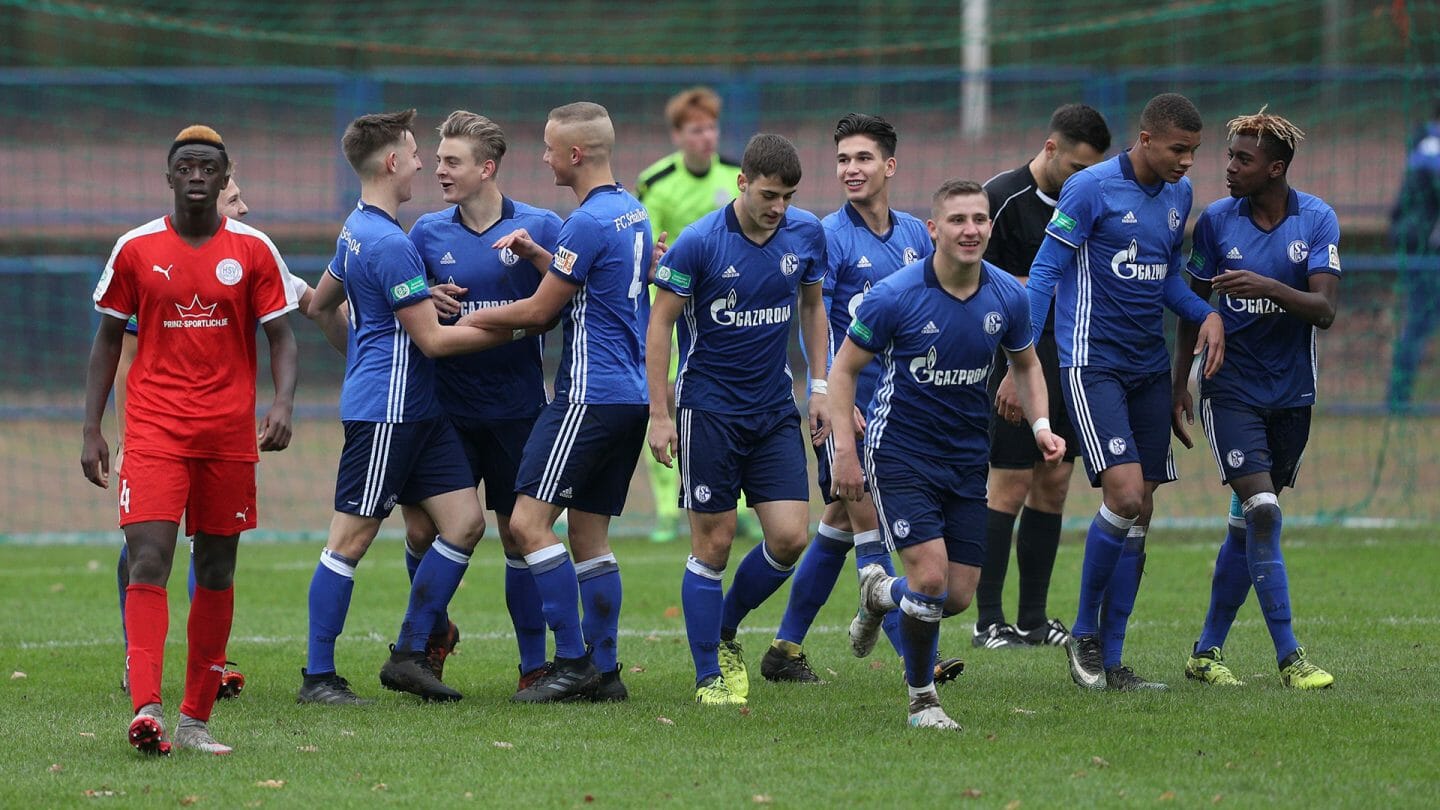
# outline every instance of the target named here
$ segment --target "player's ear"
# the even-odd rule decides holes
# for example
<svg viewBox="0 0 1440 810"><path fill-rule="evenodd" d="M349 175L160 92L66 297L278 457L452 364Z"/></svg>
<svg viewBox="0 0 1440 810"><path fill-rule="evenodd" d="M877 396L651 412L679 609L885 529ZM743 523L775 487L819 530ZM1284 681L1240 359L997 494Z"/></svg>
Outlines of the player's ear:
<svg viewBox="0 0 1440 810"><path fill-rule="evenodd" d="M892 156L885 160L885 178L893 177L896 171L897 165L896 159Z"/></svg>
<svg viewBox="0 0 1440 810"><path fill-rule="evenodd" d="M737 175L736 186L739 191L743 194L747 187L748 181L744 173L742 172Z"/></svg>

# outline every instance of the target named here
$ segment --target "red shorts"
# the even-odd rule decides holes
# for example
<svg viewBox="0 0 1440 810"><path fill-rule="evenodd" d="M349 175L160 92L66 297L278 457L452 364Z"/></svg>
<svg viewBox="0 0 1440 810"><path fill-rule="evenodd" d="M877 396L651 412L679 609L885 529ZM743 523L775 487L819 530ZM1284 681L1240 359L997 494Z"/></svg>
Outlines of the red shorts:
<svg viewBox="0 0 1440 810"><path fill-rule="evenodd" d="M222 536L234 535L257 526L255 462L208 459L180 459L150 454L127 448L119 472L119 526L149 521L179 522L183 513L186 519L185 535L192 535L198 532Z"/></svg>

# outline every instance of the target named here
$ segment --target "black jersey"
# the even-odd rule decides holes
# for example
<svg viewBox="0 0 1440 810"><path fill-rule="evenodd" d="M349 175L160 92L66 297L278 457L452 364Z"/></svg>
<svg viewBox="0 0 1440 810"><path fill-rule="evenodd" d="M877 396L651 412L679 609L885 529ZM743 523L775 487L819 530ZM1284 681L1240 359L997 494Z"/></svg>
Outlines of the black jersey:
<svg viewBox="0 0 1440 810"><path fill-rule="evenodd" d="M993 224L991 238L983 258L1021 279L1029 275L1031 265L1046 235L1046 228L1057 202L1040 189L1027 164L994 176L983 185L989 199ZM1043 330L1049 334L1054 328L1053 303Z"/></svg>

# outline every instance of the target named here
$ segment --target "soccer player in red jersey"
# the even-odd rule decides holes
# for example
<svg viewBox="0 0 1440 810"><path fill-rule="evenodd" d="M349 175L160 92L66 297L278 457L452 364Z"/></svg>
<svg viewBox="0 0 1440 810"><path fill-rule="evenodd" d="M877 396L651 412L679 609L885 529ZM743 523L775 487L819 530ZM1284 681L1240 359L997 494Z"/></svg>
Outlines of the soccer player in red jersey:
<svg viewBox="0 0 1440 810"><path fill-rule="evenodd" d="M231 169L222 139L212 128L197 125L181 130L169 150L167 180L175 195L174 212L123 235L117 243L94 294L95 307L103 316L89 359L81 464L86 478L99 487L109 487L109 450L100 423L115 375L126 321L134 315L139 327L136 357L127 381L124 428L125 459L119 474L119 520L129 551L126 628L131 698L136 714L129 728L130 743L144 753L168 753L172 744L225 755L233 750L212 738L207 725L223 669L233 613L233 578L239 532L256 526L255 465L258 459L255 426L256 321L262 325L269 343L275 398L258 429L259 450L283 450L290 441L292 403L297 374L297 347L285 315L297 307L288 268L265 234L220 214L216 204ZM189 616L187 673L179 723L170 739L165 732L160 691L169 612L166 591L182 513L196 540L194 557L197 585Z"/></svg>

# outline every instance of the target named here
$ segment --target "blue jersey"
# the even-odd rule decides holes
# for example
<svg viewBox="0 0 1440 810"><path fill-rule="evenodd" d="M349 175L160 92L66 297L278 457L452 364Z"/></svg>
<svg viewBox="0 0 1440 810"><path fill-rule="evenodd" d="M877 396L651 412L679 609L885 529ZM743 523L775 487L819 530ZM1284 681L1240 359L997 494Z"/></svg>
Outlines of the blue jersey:
<svg viewBox="0 0 1440 810"><path fill-rule="evenodd" d="M687 299L679 326L682 363L676 384L676 402L679 407L730 414L748 414L776 410L794 402L793 383L787 360L791 323L800 286L824 281L826 256L825 235L818 219L809 212L791 207L764 245L753 243L743 233L733 205L727 205L688 226L662 261L655 284Z"/></svg>
<svg viewBox="0 0 1440 810"><path fill-rule="evenodd" d="M1038 334L1049 308L1052 288L1055 296L1055 329L1061 367L1092 366L1134 372L1168 371L1169 361L1165 342L1163 304L1197 322L1211 311L1186 287L1181 270L1184 227L1193 203L1190 180L1145 186L1137 182L1128 152L1084 170L1067 179L1046 231L1048 237L1032 268L1028 288L1033 326ZM1056 255L1051 239L1068 247L1066 265L1056 268L1046 263Z"/></svg>
<svg viewBox="0 0 1440 810"><path fill-rule="evenodd" d="M824 284L831 339L829 361L842 343L862 299L872 286L901 268L929 256L934 248L924 222L906 213L890 211L891 229L884 235L876 235L849 202L822 220L827 240L828 267ZM862 405L869 401L880 375L878 361L863 369L857 381L856 402Z"/></svg>
<svg viewBox="0 0 1440 810"><path fill-rule="evenodd" d="M619 184L593 188L562 226L549 273L580 288L561 313L564 326L564 349L555 384L555 401L594 404L648 404L645 376L645 342L650 306L646 286L653 242L645 207Z"/></svg>
<svg viewBox="0 0 1440 810"><path fill-rule="evenodd" d="M1248 270L1303 291L1308 289L1308 277L1318 273L1340 274L1339 229L1336 213L1320 198L1291 189L1285 218L1268 232L1260 229L1252 219L1249 199L1224 198L1210 205L1200 216L1195 229L1188 271L1196 278L1207 282L1229 270ZM1314 405L1316 394L1316 328L1267 299L1247 300L1221 296L1219 310L1225 325L1226 341L1225 362L1213 378L1201 381L1201 396L1226 398L1263 408L1282 408Z"/></svg>
<svg viewBox="0 0 1440 810"><path fill-rule="evenodd" d="M398 222L384 211L361 201L347 219L337 240L336 253L326 270L343 284L349 308L346 366L340 401L341 420L393 423L414 422L441 415L435 392L434 363L414 345L394 312L430 297L420 256Z"/></svg>
<svg viewBox="0 0 1440 810"><path fill-rule="evenodd" d="M847 336L859 347L876 354L882 366L881 380L867 410L866 448L872 453L928 459L954 465L986 465L989 457L989 422L992 408L986 385L999 347L1019 352L1032 344L1030 313L1024 287L1012 276L985 261L982 265L978 290L964 301L943 290L936 277L932 257L907 266L875 285L861 303Z"/></svg>
<svg viewBox="0 0 1440 810"><path fill-rule="evenodd" d="M505 305L530 297L539 286L540 270L520 259L509 249L495 250L489 246L498 238L517 228L525 228L536 243L553 253L562 222L558 214L503 198L500 219L481 234L464 225L458 205L420 217L409 233L432 280L457 284L468 291L460 300L462 315L486 308ZM545 402L540 336L533 336L481 352L436 360L437 389L441 407L451 416L469 419L501 419L533 416Z"/></svg>

